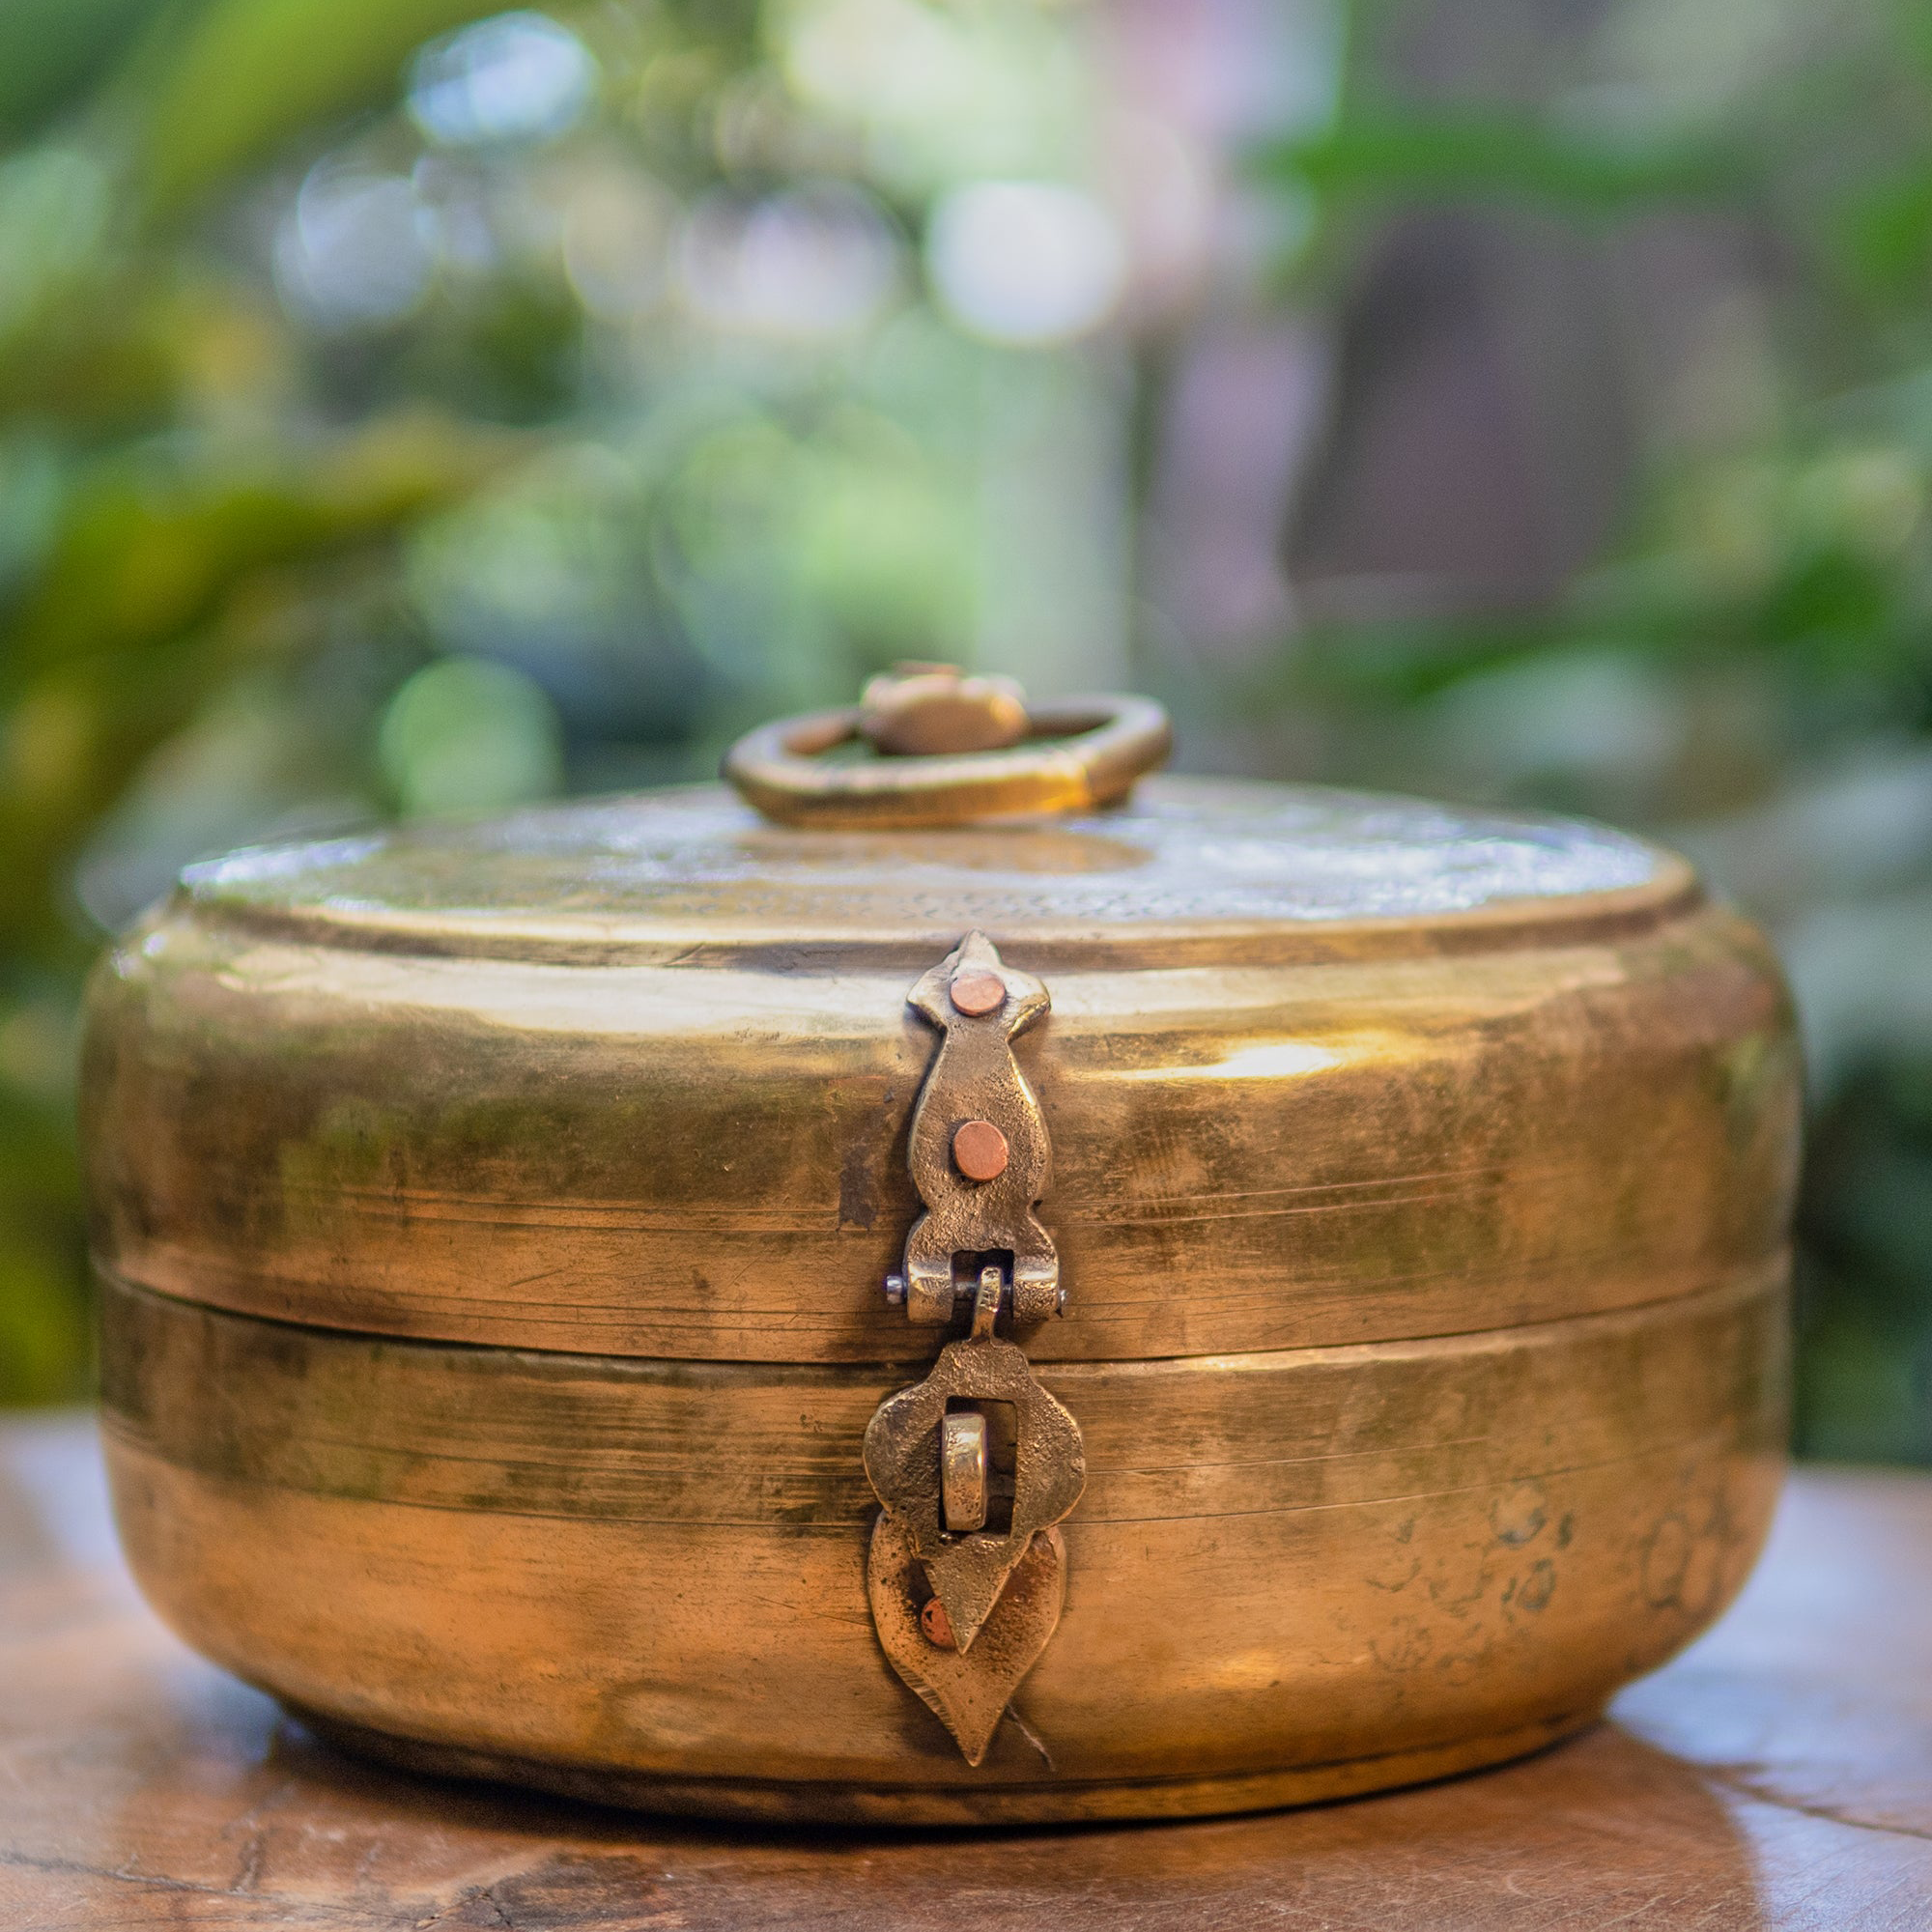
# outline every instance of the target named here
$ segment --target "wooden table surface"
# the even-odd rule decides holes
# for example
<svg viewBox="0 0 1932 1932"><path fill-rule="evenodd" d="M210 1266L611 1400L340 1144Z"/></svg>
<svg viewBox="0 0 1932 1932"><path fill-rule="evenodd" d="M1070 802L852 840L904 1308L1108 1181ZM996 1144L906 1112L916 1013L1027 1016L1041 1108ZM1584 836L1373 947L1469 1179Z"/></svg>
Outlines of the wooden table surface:
<svg viewBox="0 0 1932 1932"><path fill-rule="evenodd" d="M547 1928L962 1932L1287 1928L1832 1928L1832 1932L1932 1928L1932 1478L1810 1470L1794 1479L1763 1567L1731 1615L1681 1659L1624 1695L1610 1723L1527 1762L1454 1782L1311 1810L1171 1826L970 1835L762 1834L692 1826L388 1776L331 1755L260 1695L193 1658L145 1612L116 1559L89 1425L63 1418L0 1426L0 1928L283 1927Z"/></svg>

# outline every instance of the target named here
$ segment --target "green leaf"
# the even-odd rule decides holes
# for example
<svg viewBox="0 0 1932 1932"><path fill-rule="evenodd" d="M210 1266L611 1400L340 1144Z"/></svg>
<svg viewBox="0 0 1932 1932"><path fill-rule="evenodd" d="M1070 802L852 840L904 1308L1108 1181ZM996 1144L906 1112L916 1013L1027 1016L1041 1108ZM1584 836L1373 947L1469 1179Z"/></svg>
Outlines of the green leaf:
<svg viewBox="0 0 1932 1932"><path fill-rule="evenodd" d="M60 112L101 73L151 16L159 11L160 0L0 0L0 142L16 140Z"/></svg>
<svg viewBox="0 0 1932 1932"><path fill-rule="evenodd" d="M1852 196L1825 231L1863 286L1880 295L1917 297L1932 254L1932 170L1922 159Z"/></svg>
<svg viewBox="0 0 1932 1932"><path fill-rule="evenodd" d="M133 78L148 103L139 179L152 212L173 213L318 124L338 120L393 99L405 61L423 41L473 18L502 11L502 0L213 0L184 32L144 52L143 72Z"/></svg>
<svg viewBox="0 0 1932 1932"><path fill-rule="evenodd" d="M244 657L276 645L278 616L295 600L324 594L346 554L389 541L398 528L462 496L524 442L520 439L417 413L378 422L310 449L287 448L246 460L219 453L175 470L111 458L71 492L62 525L37 582L0 636L0 859L14 886L0 901L0 958L55 944L66 867L89 825L115 801L142 761Z"/></svg>
<svg viewBox="0 0 1932 1932"><path fill-rule="evenodd" d="M1571 127L1505 109L1441 109L1425 106L1354 107L1321 133L1266 146L1255 158L1263 176L1332 195L1393 194L1411 199L1458 200L1505 195L1572 213L1614 213L1650 201L1714 195L1744 180L1741 156L1709 143L1626 135Z"/></svg>
<svg viewBox="0 0 1932 1932"><path fill-rule="evenodd" d="M288 446L248 460L237 451L176 474L156 473L152 465L110 460L73 493L43 575L3 635L8 682L24 681L77 655L135 649L178 636L207 618L237 579L254 569L286 565L384 533L463 495L520 446L520 440L421 411L368 422L354 434L307 450Z"/></svg>

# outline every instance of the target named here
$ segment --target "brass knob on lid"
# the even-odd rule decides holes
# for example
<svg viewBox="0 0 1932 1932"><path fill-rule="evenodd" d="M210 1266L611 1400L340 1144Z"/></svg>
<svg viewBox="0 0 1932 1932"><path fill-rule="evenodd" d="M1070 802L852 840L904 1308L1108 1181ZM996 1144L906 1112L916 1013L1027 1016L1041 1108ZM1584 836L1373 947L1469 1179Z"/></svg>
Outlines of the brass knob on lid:
<svg viewBox="0 0 1932 1932"><path fill-rule="evenodd" d="M776 822L835 828L907 828L1090 810L1123 799L1136 780L1166 760L1172 732L1163 707L1146 697L1112 695L1064 699L1028 708L1019 686L1008 678L970 676L948 665L909 664L868 682L862 705L796 717L756 728L737 741L724 760L724 774L749 803ZM823 754L859 738L879 756L834 762Z"/></svg>
<svg viewBox="0 0 1932 1932"><path fill-rule="evenodd" d="M952 666L906 662L868 680L862 694L857 733L876 751L890 756L941 755L1003 750L1028 737L1030 725L1023 688L1009 677L967 675Z"/></svg>

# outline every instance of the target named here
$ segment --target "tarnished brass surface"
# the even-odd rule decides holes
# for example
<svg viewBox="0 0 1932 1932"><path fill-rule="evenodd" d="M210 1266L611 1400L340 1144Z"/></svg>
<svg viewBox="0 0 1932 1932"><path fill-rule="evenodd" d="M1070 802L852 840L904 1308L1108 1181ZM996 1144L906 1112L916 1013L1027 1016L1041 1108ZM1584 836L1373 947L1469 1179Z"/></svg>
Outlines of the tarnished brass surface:
<svg viewBox="0 0 1932 1932"><path fill-rule="evenodd" d="M1456 811L1408 800L1236 781L1149 779L1126 806L1088 816L907 833L804 830L768 824L720 786L697 786L235 854L187 868L172 911L250 934L406 954L582 965L753 965L772 971L871 967L919 970L969 929L1028 947L1028 970L1249 965L1420 956L1551 942L1595 943L1652 926L1699 897L1686 862L1632 837L1583 823Z"/></svg>
<svg viewBox="0 0 1932 1932"><path fill-rule="evenodd" d="M1922 1932L1932 1916L1932 1475L1802 1468L1786 1489L1763 1561L1714 1633L1613 1702L1606 1723L1517 1766L1371 1800L1236 1819L1095 1831L895 1832L863 1829L867 1793L823 1790L861 1828L838 1833L720 1829L415 1778L351 1762L184 1650L137 1605L109 1550L95 1451L71 1416L0 1417L0 1925L8 1932ZM708 1804L705 1789L526 1763L518 1777L653 1803ZM356 1747L418 1766L505 1776L508 1765L358 1732ZM1334 1794L1347 1766L1277 1776L1278 1799ZM1408 1759L1417 1777L1472 1761L1471 1742ZM743 1794L780 1817L797 1814L797 1789L776 1784ZM1539 1742L1534 1735L1484 1742L1494 1755ZM1168 1785L1157 1802L1183 1810L1190 1794Z"/></svg>
<svg viewBox="0 0 1932 1932"><path fill-rule="evenodd" d="M1150 781L1122 810L1053 824L890 836L774 828L713 788L217 861L126 940L95 981L82 1084L100 1269L108 1457L126 1548L152 1601L198 1647L341 1732L400 1755L683 1808L919 1822L1134 1816L1329 1797L1493 1760L1572 1729L1716 1614L1747 1569L1776 1492L1783 1424L1784 1253L1796 1151L1797 1066L1788 1001L1765 946L1667 854L1602 829L1284 788ZM942 1426L948 1395L987 1418L988 1525L1009 1577L944 1581ZM1078 1416L1044 1503L993 1437ZM980 1281L969 1341L911 1321L911 1282L940 1319L962 1256ZM936 1023L962 1070L999 1073L920 1110ZM923 1201L944 1240L923 1270L900 1265ZM955 1211L966 1194L1013 1209L983 1241ZM1009 1296L1027 1357L991 1330Z"/></svg>
<svg viewBox="0 0 1932 1932"><path fill-rule="evenodd" d="M1789 1008L1763 941L1737 918L1698 903L1681 865L1615 836L1454 820L1433 810L1250 787L1150 781L1132 810L1048 832L854 838L773 831L712 793L536 815L510 827L250 858L213 867L121 948L96 982L85 1065L88 1160L102 1264L155 1290L294 1321L515 1347L700 1359L923 1362L931 1346L879 1292L916 1213L904 1137L932 1039L903 1000L907 981L977 924L1018 969L1052 972L1054 1015L1014 1044L1054 1140L1053 1235L1070 1305L1029 1342L1036 1360L1156 1357L1468 1332L1687 1294L1781 1251L1796 1152L1797 1067ZM1433 839L1463 838L1431 872Z"/></svg>
<svg viewBox="0 0 1932 1932"><path fill-rule="evenodd" d="M778 1813L937 1819L1122 1815L1324 1796L1484 1761L1573 1725L1705 1625L1737 1587L1757 1547L1776 1487L1783 1424L1783 1290L1775 1278L1742 1276L1699 1296L1480 1336L1157 1363L1062 1363L1041 1373L1083 1421L1088 1490L1065 1525L1067 1594L1060 1627L1013 1704L1053 1763L1009 1723L972 1772L940 1723L910 1698L876 1647L862 1580L874 1506L857 1453L867 1417L897 1378L824 1365L651 1363L460 1348L294 1329L108 1286L103 1378L109 1461L126 1549L151 1601L199 1649L304 1708L440 1747L577 1768L577 1778L684 1780L683 1804Z"/></svg>

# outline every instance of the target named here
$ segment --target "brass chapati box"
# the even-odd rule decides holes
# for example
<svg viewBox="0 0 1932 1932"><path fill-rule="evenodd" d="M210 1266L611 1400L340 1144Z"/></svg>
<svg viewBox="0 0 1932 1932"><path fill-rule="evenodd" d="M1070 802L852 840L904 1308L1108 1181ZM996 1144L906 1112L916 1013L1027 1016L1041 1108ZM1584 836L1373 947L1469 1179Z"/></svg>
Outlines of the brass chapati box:
<svg viewBox="0 0 1932 1932"><path fill-rule="evenodd" d="M1498 1761L1570 1733L1710 1622L1739 1587L1762 1541L1781 1472L1798 1071L1790 1005L1764 941L1666 851L1605 828L1261 782L1144 779L1168 741L1157 706L1115 697L1026 709L1016 688L923 666L869 687L865 705L752 733L712 785L241 853L198 867L104 961L91 991L84 1112L102 1304L103 1432L121 1537L142 1589L181 1635L340 1743L397 1762L659 1808L778 1819L986 1823L1212 1812L1342 1796Z"/></svg>

